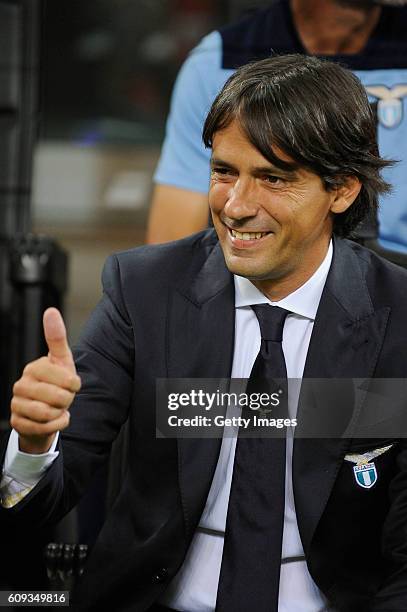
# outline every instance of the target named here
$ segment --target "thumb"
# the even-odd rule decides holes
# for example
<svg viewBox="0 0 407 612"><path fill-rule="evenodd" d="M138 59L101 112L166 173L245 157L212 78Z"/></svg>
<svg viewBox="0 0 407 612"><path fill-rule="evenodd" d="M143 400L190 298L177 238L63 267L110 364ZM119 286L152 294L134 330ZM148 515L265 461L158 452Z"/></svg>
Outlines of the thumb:
<svg viewBox="0 0 407 612"><path fill-rule="evenodd" d="M67 366L71 369L75 369L72 354L68 344L65 325L62 317L59 311L55 308L48 308L44 313L43 319L44 333L48 347L50 360L59 365Z"/></svg>

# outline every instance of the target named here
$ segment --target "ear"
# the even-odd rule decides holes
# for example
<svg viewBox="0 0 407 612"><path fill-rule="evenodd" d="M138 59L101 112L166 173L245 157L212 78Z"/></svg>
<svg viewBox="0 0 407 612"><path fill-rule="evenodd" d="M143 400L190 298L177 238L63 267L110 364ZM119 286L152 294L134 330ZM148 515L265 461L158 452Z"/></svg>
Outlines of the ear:
<svg viewBox="0 0 407 612"><path fill-rule="evenodd" d="M347 176L342 178L342 181L340 185L332 191L333 197L330 210L334 213L343 213L351 206L359 194L362 187L362 185L358 178L354 176Z"/></svg>

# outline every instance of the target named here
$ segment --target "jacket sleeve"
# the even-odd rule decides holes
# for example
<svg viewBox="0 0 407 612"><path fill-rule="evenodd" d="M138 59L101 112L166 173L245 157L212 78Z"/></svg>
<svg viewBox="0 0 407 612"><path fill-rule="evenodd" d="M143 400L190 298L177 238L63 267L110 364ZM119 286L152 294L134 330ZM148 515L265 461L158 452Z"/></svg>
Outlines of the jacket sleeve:
<svg viewBox="0 0 407 612"><path fill-rule="evenodd" d="M399 470L389 486L390 509L383 527L382 536L382 550L386 565L387 576L376 595L368 612L405 612L407 608L407 440L403 440L397 461Z"/></svg>

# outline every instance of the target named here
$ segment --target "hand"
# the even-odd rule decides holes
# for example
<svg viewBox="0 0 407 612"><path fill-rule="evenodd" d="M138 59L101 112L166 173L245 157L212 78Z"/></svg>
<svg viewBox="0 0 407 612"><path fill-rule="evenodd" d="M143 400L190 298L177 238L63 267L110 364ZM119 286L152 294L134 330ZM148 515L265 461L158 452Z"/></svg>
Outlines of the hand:
<svg viewBox="0 0 407 612"><path fill-rule="evenodd" d="M45 337L49 351L48 356L40 358L28 364L25 368L22 376L15 384L13 388L13 397L11 403L11 426L19 433L19 447L21 451L33 454L39 454L49 451L56 433L69 425L69 408L77 392L81 386L81 381L76 371L71 351L67 341L65 326L61 315L56 308L50 308L45 311L43 320Z"/></svg>

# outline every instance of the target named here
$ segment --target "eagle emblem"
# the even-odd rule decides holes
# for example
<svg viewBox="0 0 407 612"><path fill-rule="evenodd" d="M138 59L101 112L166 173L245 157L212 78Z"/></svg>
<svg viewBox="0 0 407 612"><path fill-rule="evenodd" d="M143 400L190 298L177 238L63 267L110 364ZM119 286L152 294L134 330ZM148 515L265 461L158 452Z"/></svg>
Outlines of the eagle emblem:
<svg viewBox="0 0 407 612"><path fill-rule="evenodd" d="M395 85L392 89L382 85L368 86L366 88L367 93L378 99L377 113L379 122L386 128L394 128L399 125L403 117L403 99L407 94L407 84Z"/></svg>

